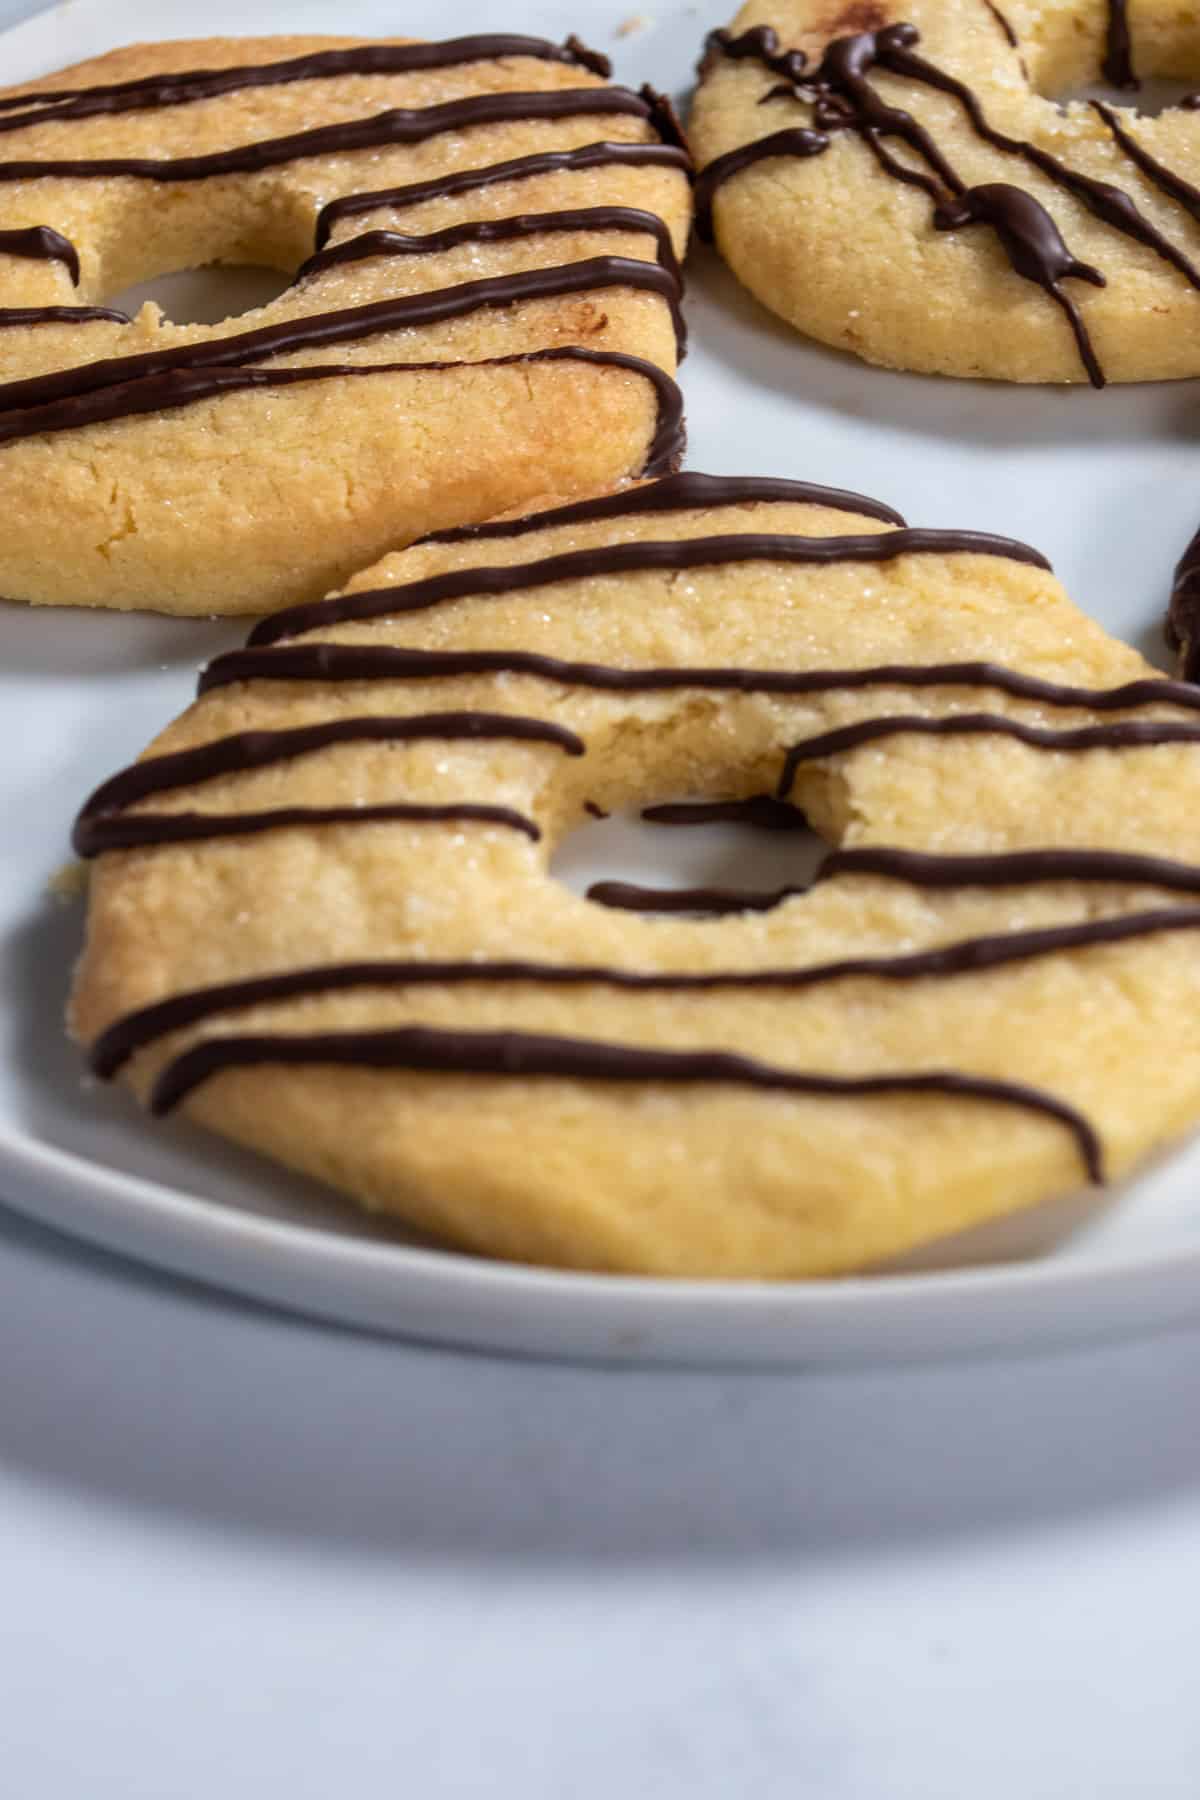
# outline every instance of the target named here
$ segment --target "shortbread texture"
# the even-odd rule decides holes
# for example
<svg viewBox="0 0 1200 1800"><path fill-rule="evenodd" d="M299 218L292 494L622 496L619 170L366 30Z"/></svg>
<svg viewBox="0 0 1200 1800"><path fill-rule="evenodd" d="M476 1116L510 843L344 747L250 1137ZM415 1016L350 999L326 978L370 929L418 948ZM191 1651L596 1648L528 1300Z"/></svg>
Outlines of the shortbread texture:
<svg viewBox="0 0 1200 1800"><path fill-rule="evenodd" d="M1109 10L1104 0L1004 0L999 11L982 0L751 0L729 25L733 34L770 24L784 47L802 50L815 72L831 42L905 22L918 28L917 54L973 90L990 126L1049 153L1070 170L1120 190L1191 268L1190 276L1153 248L1124 234L1028 160L984 142L955 95L876 66L866 78L882 100L913 115L966 186L1005 183L1030 193L1050 215L1072 255L1104 276L1103 288L1072 276L1062 288L1077 306L1104 374L1111 382L1188 377L1200 372L1200 232L1193 203L1174 197L1136 165L1079 90L1101 83ZM764 160L731 177L714 195L714 226L719 249L740 280L767 306L809 336L888 368L1020 382L1078 383L1088 380L1067 319L1052 298L1014 270L994 230L980 224L949 231L935 229L930 195L885 172L860 131L834 130L824 154ZM699 166L775 131L813 125L814 105L797 97L764 98L780 81L759 60L707 55L687 128ZM1147 0L1128 9L1138 75L1200 82L1200 38L1180 10ZM1132 92L1115 117L1136 144L1193 189L1200 187L1200 114L1178 108L1143 118ZM897 137L884 135L880 146L904 168L930 175L930 166Z"/></svg>
<svg viewBox="0 0 1200 1800"><path fill-rule="evenodd" d="M569 676L501 669L394 679L272 680L262 673L212 688L150 747L156 756L250 730L473 710L539 719L579 734L585 754L522 742L348 744L156 795L127 811L239 813L289 806L492 803L528 816L541 838L484 822L354 822L103 853L96 866L71 1028L84 1045L131 1011L214 984L373 960L477 963L482 979L370 986L216 1013L143 1045L124 1071L140 1098L185 1050L225 1036L398 1030L539 1032L649 1049L734 1051L786 1070L853 1076L944 1070L1032 1085L1080 1111L1098 1132L1109 1176L1118 1177L1200 1117L1200 928L1036 956L979 972L901 981L870 972L810 986L669 992L482 978L505 961L658 973L786 970L1188 905L1146 877L931 886L864 873L837 874L765 911L704 919L614 912L569 891L548 873L554 849L594 805L611 810L689 796L735 798L775 787L789 745L865 718L986 714L1056 731L1122 721L1198 723L1197 712L1167 698L1101 712L954 682L810 692L604 691ZM444 1241L485 1255L584 1269L697 1276L822 1277L859 1269L945 1233L1076 1189L1085 1181L1077 1144L1059 1122L1018 1106L938 1094L816 1098L711 1081L691 1084L271 1064L216 1072L182 1102L186 1115ZM443 572L525 566L592 547L762 533L807 539L889 532L880 519L782 500L526 526L516 535L412 546L354 579L353 590L395 589L396 612L286 636L264 654L296 653L307 644L539 654L623 669L846 670L980 661L1093 690L1155 676L1141 658L1078 612L1049 572L996 554L918 553L808 567L750 548L731 564L535 582L402 611L406 586ZM1200 864L1200 746L1193 742L1076 750L1032 747L1001 735L898 733L800 764L793 796L830 846L980 855L1043 849L1109 849Z"/></svg>
<svg viewBox="0 0 1200 1800"><path fill-rule="evenodd" d="M234 339L256 330L510 274L615 256L652 262L660 252L647 229L581 228L397 254L394 245L302 275L272 303L217 325L172 325L151 302L132 320L24 318L29 309L88 307L168 271L213 263L266 265L294 276L315 248L318 216L327 202L592 143L658 143L652 123L635 111L470 124L410 143L376 141L354 151L303 155L254 172L167 182L136 175L20 174L31 161L197 158L298 133L489 95L609 91L586 67L519 54L401 73L334 75L96 116L56 119L53 99L34 121L0 133L0 232L50 226L74 245L81 269L77 287L65 262L0 252L0 594L29 601L209 614L265 611L297 596L322 594L369 559L430 529L485 517L547 491L586 491L640 473L656 430L657 396L647 376L605 360L502 361L570 347L627 353L671 372L677 353L668 300L638 286L602 285L284 351L245 365L269 372L332 366L367 372L234 392L3 442L4 416L28 404L17 383L114 358L104 386L120 387L126 358ZM328 238L334 247L373 231L415 237L472 221L623 205L660 220L682 254L691 211L686 174L680 166L612 162L480 185L456 195L338 218ZM368 41L341 37L269 37L134 45L0 95L93 89L183 71L216 70L358 48Z"/></svg>

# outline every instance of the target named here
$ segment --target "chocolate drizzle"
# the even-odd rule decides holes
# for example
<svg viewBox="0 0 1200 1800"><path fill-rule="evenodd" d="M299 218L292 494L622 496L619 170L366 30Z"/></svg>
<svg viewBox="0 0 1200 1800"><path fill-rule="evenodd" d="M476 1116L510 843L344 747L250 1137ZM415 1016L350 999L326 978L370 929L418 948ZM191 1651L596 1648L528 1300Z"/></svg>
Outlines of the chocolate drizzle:
<svg viewBox="0 0 1200 1800"><path fill-rule="evenodd" d="M574 263L463 282L453 287L372 304L376 307L397 309L398 327L442 321L482 307L491 308L595 288L628 286L656 293L669 303L679 360L686 354L686 326L682 312L682 280L665 225L661 226L660 252L665 241L666 256L654 263L621 256L597 256ZM358 254L371 255L420 252L448 246L382 232L326 250L303 267L298 280L329 265L353 259L357 246L376 240ZM521 221L502 221L497 223L519 227L511 231L485 229L489 221L477 227L457 227L435 235L456 243L522 236ZM585 230L579 214L549 215L574 221L565 225L550 225L549 230ZM317 315L322 320L351 320L368 309L356 308L330 315ZM630 229L626 220L607 218L610 228ZM596 209L602 218L633 209ZM286 327L262 328L268 331L288 330L295 320Z"/></svg>
<svg viewBox="0 0 1200 1800"><path fill-rule="evenodd" d="M625 257L600 256L575 263L499 276L340 310L297 317L251 331L130 356L107 359L0 385L0 443L45 431L67 429L75 422L72 405L119 386L133 393L145 380L236 368L311 348L323 348L463 317L473 312L623 285L661 295L677 313L679 281L659 265ZM321 373L320 365L285 373L309 376Z"/></svg>
<svg viewBox="0 0 1200 1800"><path fill-rule="evenodd" d="M289 1066L347 1065L359 1068L433 1072L501 1078L585 1079L620 1083L727 1084L768 1092L826 1098L922 1095L980 1100L1017 1107L1052 1119L1070 1131L1090 1182L1103 1182L1103 1152L1092 1126L1077 1110L1041 1090L1019 1084L939 1070L860 1076L833 1076L788 1070L734 1053L714 1050L665 1050L538 1033L441 1030L414 1026L390 1031L313 1033L301 1036L221 1037L203 1040L172 1061L155 1083L150 1104L154 1114L167 1113L202 1083L221 1071L262 1065Z"/></svg>
<svg viewBox="0 0 1200 1800"><path fill-rule="evenodd" d="M1010 887L1045 882L1134 883L1160 887L1173 891L1200 894L1200 868L1164 858L1118 851L1060 848L973 855L946 855L873 846L831 852L822 865L816 880L823 881L846 875L869 875L933 889L961 887Z"/></svg>
<svg viewBox="0 0 1200 1800"><path fill-rule="evenodd" d="M893 72L945 92L957 100L977 135L992 147L1023 160L1087 207L1101 222L1156 253L1178 271L1191 285L1200 289L1200 269L1143 215L1130 195L1115 186L1075 170L1033 142L1009 136L990 123L977 96L969 86L915 53L912 47L919 39L911 26L897 26L877 35L883 46L880 61Z"/></svg>
<svg viewBox="0 0 1200 1800"><path fill-rule="evenodd" d="M806 53L798 49L783 50L777 31L768 24L750 28L737 36L726 29L714 30L708 34L700 70L702 74L712 56L718 52L732 60L754 59L791 84L801 83L809 62Z"/></svg>
<svg viewBox="0 0 1200 1800"><path fill-rule="evenodd" d="M135 1053L162 1037L224 1013L363 988L524 985L556 987L598 986L636 992L693 993L736 991L801 991L852 979L903 982L977 974L1050 955L1157 935L1200 930L1200 907L1176 907L960 940L927 950L894 955L856 957L807 966L683 972L517 961L414 962L396 961L338 963L286 971L178 994L126 1014L98 1036L89 1053L90 1068L99 1079L111 1079Z"/></svg>
<svg viewBox="0 0 1200 1800"><path fill-rule="evenodd" d="M67 268L74 285L79 286L80 266L77 250L70 240L52 227L43 225L9 230L0 230L0 253L32 260L59 261Z"/></svg>
<svg viewBox="0 0 1200 1800"><path fill-rule="evenodd" d="M418 109L392 109L371 117L340 122L203 155L175 158L145 158L31 159L0 162L0 182L41 179L84 179L128 176L165 183L188 182L255 172L311 157L324 157L387 145L419 143L437 135L501 123L559 119L594 115L625 115L651 122L653 110L648 101L627 89L598 87L541 91L488 93Z"/></svg>
<svg viewBox="0 0 1200 1800"><path fill-rule="evenodd" d="M768 155L812 155L827 147L831 131L855 129L889 176L925 190L938 210L936 222L943 230L978 221L992 225L1016 273L1039 284L1067 314L1092 385L1102 385L1103 378L1078 308L1059 289L1063 277L1076 276L1102 286L1103 276L1071 255L1050 215L1033 196L999 183L968 189L929 134L910 114L883 101L866 78L874 65L949 94L961 104L977 136L1001 152L1021 158L1080 201L1105 224L1149 248L1200 290L1200 268L1140 213L1132 197L1119 188L1077 171L1034 143L1009 136L991 124L972 88L914 52L920 36L911 24L900 23L831 42L819 67L810 75L790 78L763 97L803 99L812 105L815 131L800 132L791 144L782 132L721 156L702 170L696 185L701 228L710 220L713 191L742 168ZM1095 104L1120 144L1149 177L1184 204L1200 206L1200 192L1155 161L1121 130L1107 107ZM881 140L897 136L913 150L932 175L898 161ZM1120 20L1110 30L1110 54L1118 59L1113 66L1134 81L1128 61L1120 63ZM759 58L774 73L778 57L774 51ZM714 33L709 48L732 53ZM737 55L755 54L743 38ZM1114 14L1124 15L1120 0L1113 0Z"/></svg>
<svg viewBox="0 0 1200 1800"><path fill-rule="evenodd" d="M724 181L764 155L814 155L827 148L831 131L855 129L887 175L924 191L934 203L934 224L943 231L978 222L993 226L1015 272L1042 287L1067 314L1090 381L1100 387L1104 379L1076 304L1060 290L1063 278L1076 275L1103 286L1103 276L1071 256L1050 216L1034 197L1001 183L968 189L929 133L911 114L884 101L867 78L875 64L952 92L965 102L976 130L1003 148L1014 144L988 127L972 91L910 53L919 36L913 26L899 23L876 32L866 32L830 41L818 70L799 84L791 79L764 97L805 98L812 103L815 131L802 128L799 135L779 133L726 154L702 170L697 183L697 203L701 229L710 232L712 194ZM904 164L888 151L884 138L902 139L932 173ZM729 51L718 39L713 47ZM737 53L754 54L750 46Z"/></svg>
<svg viewBox="0 0 1200 1800"><path fill-rule="evenodd" d="M828 488L817 484L775 478L721 477L688 471L636 487L516 518L436 531L419 540L423 544L509 539L556 526L641 515L776 502L817 506L872 517L897 526L906 525L903 516L881 502L844 490Z"/></svg>
<svg viewBox="0 0 1200 1800"><path fill-rule="evenodd" d="M1101 68L1105 80L1118 89L1135 90L1141 85L1134 71L1132 59L1132 47L1127 15L1126 0L1107 0L1106 48Z"/></svg>
<svg viewBox="0 0 1200 1800"><path fill-rule="evenodd" d="M768 794L762 793L738 799L718 801L665 803L644 808L640 816L648 822L675 827L707 826L711 824L744 825L773 832L808 830L807 818L799 808Z"/></svg>
<svg viewBox="0 0 1200 1800"><path fill-rule="evenodd" d="M1068 249L1049 213L1026 191L1008 184L990 183L974 187L934 211L934 225L939 230L952 230L977 222L994 228L1015 271L1043 288L1063 310L1071 326L1081 360L1093 387L1102 388L1106 382L1075 300L1062 290L1062 281L1068 278L1080 279L1102 288L1106 279L1095 267L1080 262Z"/></svg>
<svg viewBox="0 0 1200 1800"><path fill-rule="evenodd" d="M1105 224L1151 249L1173 265L1194 286L1200 286L1200 271L1141 214L1132 198L1119 188L1073 169L1034 143L1005 134L990 124L975 93L966 85L912 52L908 45L916 40L915 36L897 41L889 54L887 67L949 94L960 103L977 134L994 148L1022 158L1059 186L1076 197ZM898 27L898 34L910 28Z"/></svg>
<svg viewBox="0 0 1200 1800"><path fill-rule="evenodd" d="M318 251L325 247L334 229L342 220L386 208L400 209L510 181L527 179L546 173L575 172L608 165L665 167L687 174L691 167L688 155L675 146L658 143L600 142L575 149L533 154L474 169L448 173L424 181L386 189L353 193L328 202L316 217L315 246Z"/></svg>
<svg viewBox="0 0 1200 1800"><path fill-rule="evenodd" d="M257 834L282 829L398 822L412 824L483 823L515 830L537 842L542 834L534 821L511 808L471 803L436 805L396 803L367 806L345 805L322 807L300 806L230 814L183 812L159 814L147 813L99 817L77 821L72 841L77 856L90 858L108 851L138 848L156 848L174 844Z"/></svg>
<svg viewBox="0 0 1200 1800"><path fill-rule="evenodd" d="M524 674L551 682L612 692L651 692L695 688L701 691L798 695L882 687L949 687L988 688L1051 705L1109 711L1164 704L1200 712L1200 689L1186 682L1152 677L1101 690L1056 683L988 662L876 665L855 669L801 670L763 670L741 667L700 667L630 668L560 659L540 653L517 650L438 651L369 644L315 643L230 651L213 659L198 679L200 694L239 681L262 680L286 681L430 680L490 673Z"/></svg>
<svg viewBox="0 0 1200 1800"><path fill-rule="evenodd" d="M612 73L609 58L589 49L572 35L560 46L543 39L509 34L486 34L434 42L366 44L267 63L238 65L215 70L191 70L81 88L43 89L0 99L0 132L142 110L157 110L246 90L310 80L370 75L395 75L512 57L522 57L580 66L605 79Z"/></svg>
<svg viewBox="0 0 1200 1800"><path fill-rule="evenodd" d="M713 199L716 191L735 175L761 161L777 158L806 158L821 154L829 148L830 139L825 133L804 127L781 130L720 155L697 172L694 187L695 221L698 235L707 242L713 239Z"/></svg>
<svg viewBox="0 0 1200 1800"><path fill-rule="evenodd" d="M701 886L679 889L661 889L615 880L605 880L588 886L586 899L612 909L664 914L689 913L716 917L742 913L772 910L786 900L809 891L805 886L791 885L768 891L738 889L721 886Z"/></svg>
<svg viewBox="0 0 1200 1800"><path fill-rule="evenodd" d="M474 362L465 361L362 364L325 364L272 371L237 368L178 369L161 375L116 384L36 409L7 415L0 409L0 444L21 438L169 410L223 394L258 389L279 389L311 381L366 378L398 373L442 373L473 368L498 368L573 360L621 369L645 378L656 391L657 420L643 473L648 477L663 474L677 466L684 444L682 395L676 383L658 365L617 351L594 351L578 346L563 346Z"/></svg>
<svg viewBox="0 0 1200 1800"><path fill-rule="evenodd" d="M984 0L985 6L996 22L1010 47L1015 50L1019 48L1019 39L1008 18L992 0Z"/></svg>
<svg viewBox="0 0 1200 1800"><path fill-rule="evenodd" d="M1114 109L1099 101L1092 101L1093 108L1105 123L1119 146L1151 183L1178 203L1196 220L1200 222L1200 190L1154 157L1124 127Z"/></svg>
<svg viewBox="0 0 1200 1800"><path fill-rule="evenodd" d="M904 734L935 736L1002 735L1033 748L1059 752L1140 748L1177 744L1200 744L1200 726L1174 721L1121 722L1060 731L1034 726L999 715L979 713L934 717L900 715L866 719L814 736L788 750L777 793L781 799L789 793L801 763L839 754L888 737Z"/></svg>
<svg viewBox="0 0 1200 1800"><path fill-rule="evenodd" d="M678 112L670 96L657 90L647 83L643 83L639 90L639 96L648 104L650 123L663 141L687 156L690 168L690 156L686 135Z"/></svg>
<svg viewBox="0 0 1200 1800"><path fill-rule="evenodd" d="M108 779L86 802L77 819L71 842L77 854L88 857L109 846L106 835L119 813L149 796L275 765L340 744L369 742L390 744L412 741L514 741L552 745L575 757L584 754L584 744L576 734L556 724L517 715L459 712L395 717L377 715L321 722L315 725L281 730L256 730L237 733L189 749L145 758Z"/></svg>
<svg viewBox="0 0 1200 1800"><path fill-rule="evenodd" d="M655 259L680 283L681 273L667 225L659 216L643 209L621 206L602 206L513 216L508 218L469 221L421 236L409 236L386 230L373 230L315 253L298 270L292 285L296 285L331 268L372 257L435 254L468 243L508 242L534 236L566 233L612 231L647 234L655 240Z"/></svg>
<svg viewBox="0 0 1200 1800"><path fill-rule="evenodd" d="M809 538L781 535L745 534L659 542L645 541L599 546L519 564L455 570L391 588L362 590L284 609L261 620L246 639L250 647L264 646L323 627L417 611L464 598L488 598L562 582L647 571L715 567L760 560L799 565L828 566L843 563L881 563L908 554L974 554L1001 557L1041 568L1049 568L1039 553L1029 547L989 534L905 528L873 535Z"/></svg>
<svg viewBox="0 0 1200 1800"><path fill-rule="evenodd" d="M914 26L896 25L877 32L867 31L829 42L821 63L811 82L815 96L814 118L818 128L825 132L848 128L859 130L873 142L882 137L898 137L930 167L948 192L961 193L964 185L926 129L905 110L888 104L874 89L867 78L876 63L893 68L896 50L919 40Z"/></svg>
<svg viewBox="0 0 1200 1800"><path fill-rule="evenodd" d="M1176 567L1166 624L1166 636L1169 646L1178 652L1180 672L1184 680L1190 683L1200 680L1200 529L1191 539Z"/></svg>
<svg viewBox="0 0 1200 1800"><path fill-rule="evenodd" d="M0 328L25 327L57 323L82 323L99 321L132 324L130 316L123 312L105 307L85 306L45 306L28 308L0 308Z"/></svg>

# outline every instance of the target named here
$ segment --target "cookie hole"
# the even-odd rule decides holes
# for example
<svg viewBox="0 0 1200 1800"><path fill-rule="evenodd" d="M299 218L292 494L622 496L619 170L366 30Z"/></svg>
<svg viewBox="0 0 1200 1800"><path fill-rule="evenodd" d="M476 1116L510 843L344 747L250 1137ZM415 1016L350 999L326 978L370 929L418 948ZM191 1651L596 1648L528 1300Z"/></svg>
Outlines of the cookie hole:
<svg viewBox="0 0 1200 1800"><path fill-rule="evenodd" d="M1200 89L1200 36L1196 29L1196 16L1190 10L1150 19L1143 12L1129 18L1128 55L1124 54L1118 33L1110 37L1109 23L1118 17L1106 4L1086 8L1061 6L1046 8L1020 34L1019 55L1033 91L1062 110L1092 98L1132 113L1151 118L1178 105ZM1124 72L1132 73L1134 85L1120 85Z"/></svg>
<svg viewBox="0 0 1200 1800"><path fill-rule="evenodd" d="M752 822L724 817L705 819L696 809L731 805L691 796L667 804L676 814L675 823L645 813L661 814L662 806L586 819L562 842L552 860L550 873L572 891L601 903L652 915L657 910L645 890L665 891L677 901L662 908L662 913L702 915L727 910L711 901L704 905L695 890L731 890L766 900L785 888L808 887L830 847L795 808ZM769 807L757 807L760 816L772 811Z"/></svg>
<svg viewBox="0 0 1200 1800"><path fill-rule="evenodd" d="M1081 84L1063 93L1051 96L1059 112L1065 113L1071 105L1084 103L1090 100L1101 100L1113 108L1144 117L1155 117L1180 105L1182 101L1198 95L1200 79L1182 80L1155 77L1143 80L1137 89L1117 88L1100 81Z"/></svg>
<svg viewBox="0 0 1200 1800"><path fill-rule="evenodd" d="M145 302L153 301L160 307L166 320L176 325L215 324L257 310L278 297L289 286L291 278L280 270L252 265L208 267L175 271L129 287L102 303L134 316Z"/></svg>

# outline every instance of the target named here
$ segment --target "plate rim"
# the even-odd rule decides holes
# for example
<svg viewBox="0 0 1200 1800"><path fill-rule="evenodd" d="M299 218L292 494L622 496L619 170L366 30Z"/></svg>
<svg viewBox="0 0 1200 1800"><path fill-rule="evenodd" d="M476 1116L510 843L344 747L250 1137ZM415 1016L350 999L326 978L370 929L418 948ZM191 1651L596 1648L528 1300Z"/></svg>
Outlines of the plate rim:
<svg viewBox="0 0 1200 1800"><path fill-rule="evenodd" d="M936 1271L843 1277L832 1281L667 1277L546 1268L416 1245L371 1242L308 1223L220 1208L211 1200L145 1176L128 1174L0 1126L0 1175L24 1178L16 1195L5 1178L2 1199L14 1212L120 1256L284 1311L421 1342L556 1359L723 1366L848 1366L1010 1353L1017 1344L1036 1349L1172 1329L1200 1315L1200 1245L1083 1261L1029 1258ZM973 1310L970 1344L962 1345L955 1322L963 1306ZM365 1284L354 1302L334 1291L346 1276ZM1095 1298L1104 1289L1102 1316L1064 1303ZM72 1204L82 1198L90 1210L76 1217ZM530 1320L523 1310L528 1302L543 1315Z"/></svg>

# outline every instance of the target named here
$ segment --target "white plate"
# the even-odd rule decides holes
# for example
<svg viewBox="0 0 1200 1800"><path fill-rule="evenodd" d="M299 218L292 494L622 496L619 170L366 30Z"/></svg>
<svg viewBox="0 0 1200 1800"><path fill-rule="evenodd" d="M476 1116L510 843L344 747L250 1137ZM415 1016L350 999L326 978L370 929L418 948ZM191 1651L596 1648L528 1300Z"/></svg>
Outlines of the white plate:
<svg viewBox="0 0 1200 1800"><path fill-rule="evenodd" d="M289 1307L403 1334L510 1350L629 1359L828 1363L1013 1348L1176 1323L1200 1312L1200 1148L1181 1151L1096 1207L1068 1203L941 1248L924 1269L825 1285L721 1284L578 1276L495 1265L409 1244L360 1220L320 1191L182 1125L147 1124L121 1095L87 1083L59 1025L69 970L78 945L79 910L47 896L47 880L64 861L74 807L100 776L126 761L189 698L197 664L241 635L230 626L1 608L0 704L6 750L0 781L0 963L10 998L0 1040L0 1187L11 1205L48 1223L149 1262ZM983 528L1025 538L1049 553L1072 595L1110 627L1156 655L1171 564L1200 517L1194 390L1188 383L1141 389L1030 391L891 376L801 343L752 303L709 257L691 268L692 353L684 368L693 468L804 477L860 489L895 503L916 524ZM647 28L618 39L616 26L640 9L627 1L568 0L514 9L513 26L559 38L573 28L615 57L618 77L684 91L705 30L725 20L723 7L655 3ZM13 81L147 33L137 0L73 0L4 37L4 72ZM259 2L254 30L465 32L503 23L478 0L446 6ZM244 3L173 0L154 12L159 37L235 32L249 23ZM639 876L634 842L606 874ZM689 833L657 834L687 841L686 855L709 855Z"/></svg>

